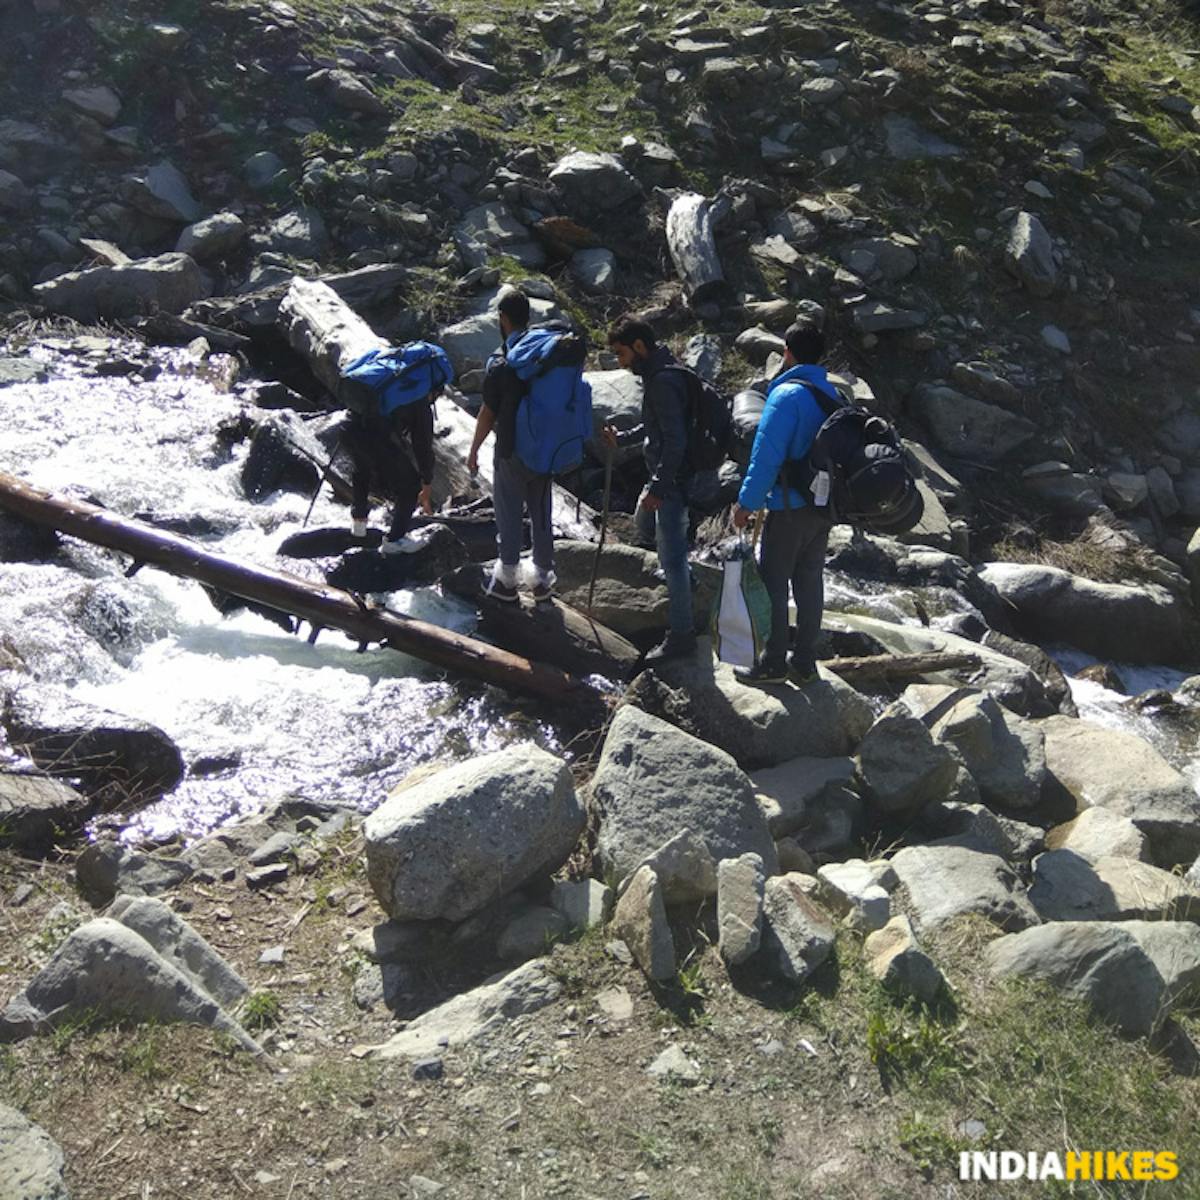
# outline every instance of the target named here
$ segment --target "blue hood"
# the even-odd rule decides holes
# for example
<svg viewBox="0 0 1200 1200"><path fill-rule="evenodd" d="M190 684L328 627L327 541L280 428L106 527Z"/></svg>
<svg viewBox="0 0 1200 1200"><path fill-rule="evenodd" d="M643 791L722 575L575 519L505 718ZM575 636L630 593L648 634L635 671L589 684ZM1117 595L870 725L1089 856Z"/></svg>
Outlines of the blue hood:
<svg viewBox="0 0 1200 1200"><path fill-rule="evenodd" d="M507 361L519 378L527 381L535 375L540 365L553 350L557 342L563 335L561 330L535 329L527 330L507 351Z"/></svg>

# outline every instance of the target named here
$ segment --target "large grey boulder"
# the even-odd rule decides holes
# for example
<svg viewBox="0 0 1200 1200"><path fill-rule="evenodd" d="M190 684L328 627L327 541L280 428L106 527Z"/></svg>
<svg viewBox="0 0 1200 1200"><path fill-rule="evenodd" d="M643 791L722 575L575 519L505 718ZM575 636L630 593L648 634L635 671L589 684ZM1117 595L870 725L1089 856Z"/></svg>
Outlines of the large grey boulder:
<svg viewBox="0 0 1200 1200"><path fill-rule="evenodd" d="M180 171L169 162L164 160L143 172L136 173L124 179L122 187L123 198L140 212L153 217L183 223L196 222L201 215L202 208L191 193L187 180Z"/></svg>
<svg viewBox="0 0 1200 1200"><path fill-rule="evenodd" d="M997 939L985 949L984 960L992 977L1019 977L1044 981L1089 1004L1097 1015L1129 1034L1150 1035L1169 1014L1172 1003L1200 980L1200 930L1193 923L1128 921L1119 923L1055 922Z"/></svg>
<svg viewBox="0 0 1200 1200"><path fill-rule="evenodd" d="M7 1200L68 1200L69 1194L63 1180L64 1158L61 1148L41 1127L31 1122L15 1109L0 1103L0 1195Z"/></svg>
<svg viewBox="0 0 1200 1200"><path fill-rule="evenodd" d="M1088 859L1070 850L1058 849L1041 854L1034 860L1029 899L1044 921L1117 920L1139 919L1200 921L1200 891L1172 873L1137 860L1111 856Z"/></svg>
<svg viewBox="0 0 1200 1200"><path fill-rule="evenodd" d="M1048 850L1069 850L1085 858L1094 859L1104 856L1115 856L1149 862L1150 853L1147 836L1127 817L1120 816L1103 807L1086 808L1072 819L1050 830L1044 839Z"/></svg>
<svg viewBox="0 0 1200 1200"><path fill-rule="evenodd" d="M34 298L49 310L70 316L84 323L91 323L101 318L116 319L148 315L158 311L175 315L209 294L209 284L195 261L186 254L170 253L117 266L97 267L63 274L33 287Z"/></svg>
<svg viewBox="0 0 1200 1200"><path fill-rule="evenodd" d="M538 959L527 963L506 974L494 976L475 989L457 996L411 1021L404 1030L386 1042L365 1049L371 1056L383 1059L426 1057L468 1044L498 1029L516 1017L534 1012L555 1001L561 993L561 984L547 969L545 959Z"/></svg>
<svg viewBox="0 0 1200 1200"><path fill-rule="evenodd" d="M593 598L592 613L595 619L627 637L663 629L667 626L668 596L665 582L654 573L658 568L656 553L620 543L609 543L602 549ZM559 596L566 603L585 612L596 551L594 542L560 541L555 546ZM720 570L704 564L693 564L698 585L692 597L697 629L705 628L720 582Z"/></svg>
<svg viewBox="0 0 1200 1200"><path fill-rule="evenodd" d="M569 270L584 291L596 296L612 294L616 289L616 259L612 251L601 248L576 250L569 262Z"/></svg>
<svg viewBox="0 0 1200 1200"><path fill-rule="evenodd" d="M597 846L602 860L618 879L626 878L645 858L686 827L699 837L716 861L750 852L759 854L770 873L776 869L776 852L767 825L756 803L752 783L728 754L629 704L620 708L610 727L592 783L592 798L602 814Z"/></svg>
<svg viewBox="0 0 1200 1200"><path fill-rule="evenodd" d="M574 151L562 157L550 171L548 178L560 190L570 207L587 212L605 212L617 208L642 194L641 186L614 155L580 151Z"/></svg>
<svg viewBox="0 0 1200 1200"><path fill-rule="evenodd" d="M811 899L803 885L803 876L787 874L766 879L764 899L764 929L762 951L770 968L782 978L791 982L800 982L827 959L835 944L836 932L831 917Z"/></svg>
<svg viewBox="0 0 1200 1200"><path fill-rule="evenodd" d="M40 853L50 848L59 836L78 828L91 812L91 805L88 800L66 784L47 777L0 772L0 846L14 846L28 853Z"/></svg>
<svg viewBox="0 0 1200 1200"><path fill-rule="evenodd" d="M641 421L643 387L640 378L631 372L623 370L587 371L583 376L592 388L593 420L597 430L608 423L620 430L629 430ZM634 456L641 454L640 444L631 447Z"/></svg>
<svg viewBox="0 0 1200 1200"><path fill-rule="evenodd" d="M769 768L756 771L751 774L758 801L773 837L777 839L794 833L805 826L807 818L816 810L837 805L854 811L858 806L858 798L853 789L855 774L854 759L845 756L830 758L799 757Z"/></svg>
<svg viewBox="0 0 1200 1200"><path fill-rule="evenodd" d="M775 765L796 757L832 757L850 754L873 722L874 715L867 700L837 676L822 669L820 680L802 688L790 685L766 688L744 685L737 680L730 665L713 661L705 639L694 657L667 662L641 674L628 691L632 702L731 754L746 771Z"/></svg>
<svg viewBox="0 0 1200 1200"><path fill-rule="evenodd" d="M191 972L185 956L162 957L138 932L107 916L89 921L71 933L21 995L13 1000L0 1018L0 1039L24 1036L71 1015L79 1016L89 1011L147 1021L205 1024L236 1039L245 1048L257 1052L258 1046Z"/></svg>
<svg viewBox="0 0 1200 1200"><path fill-rule="evenodd" d="M567 859L585 825L585 813L575 793L570 771L565 762L533 745L517 745L402 784L363 823L369 881L384 910L395 920L443 918L460 921L540 874L553 871Z"/></svg>
<svg viewBox="0 0 1200 1200"><path fill-rule="evenodd" d="M903 848L892 858L892 866L910 901L914 926L918 933L927 932L964 915L979 915L1006 930L1018 930L1038 924L1040 920L1017 876L998 855L959 845L934 845Z"/></svg>
<svg viewBox="0 0 1200 1200"><path fill-rule="evenodd" d="M943 385L923 385L914 393L913 411L926 424L934 444L951 455L987 462L998 462L1029 441L1036 432L1036 426L1027 419Z"/></svg>
<svg viewBox="0 0 1200 1200"><path fill-rule="evenodd" d="M734 859L723 860L718 867L717 914L719 933L719 953L727 965L734 966L747 961L758 949L761 944L766 877L762 860L756 854L746 854Z"/></svg>
<svg viewBox="0 0 1200 1200"><path fill-rule="evenodd" d="M689 828L683 828L666 842L648 855L638 867L647 866L653 870L659 882L666 905L676 905L699 902L715 894L718 886L717 863L704 840Z"/></svg>
<svg viewBox="0 0 1200 1200"><path fill-rule="evenodd" d="M529 228L517 219L507 204L497 201L475 207L466 213L455 229L455 237L459 244L469 248L478 247L487 253L503 254L513 258L527 268L536 269L545 262L545 253L535 241Z"/></svg>
<svg viewBox="0 0 1200 1200"><path fill-rule="evenodd" d="M1033 214L1022 210L1014 219L1005 251L1005 264L1010 273L1017 277L1028 291L1039 298L1053 294L1057 280L1057 267L1054 259L1052 242L1040 219Z"/></svg>
<svg viewBox="0 0 1200 1200"><path fill-rule="evenodd" d="M1040 722L1045 738L1049 792L1073 803L1077 809L1100 807L1130 820L1148 837L1152 861L1165 867L1191 863L1200 851L1200 798L1187 779L1170 765L1152 745L1133 734L1077 719L1055 716Z"/></svg>
<svg viewBox="0 0 1200 1200"><path fill-rule="evenodd" d="M1135 586L1101 583L1077 576L1059 568L1032 564L989 563L979 571L980 578L999 593L1031 636L1046 641L1062 641L1100 657L1129 662L1174 662L1190 659L1196 647L1196 621L1185 598L1151 582Z"/></svg>
<svg viewBox="0 0 1200 1200"><path fill-rule="evenodd" d="M914 685L905 692L902 700L928 724L933 741L953 749L971 773L984 803L1003 809L1027 810L1039 804L1046 775L1045 740L1041 728L1034 722L1005 711L992 696L972 690L939 688L935 685Z"/></svg>
<svg viewBox="0 0 1200 1200"><path fill-rule="evenodd" d="M65 689L39 684L35 687L19 687L8 693L1 718L11 741L45 770L80 778L88 788L113 787L127 799L145 799L172 790L184 774L183 758L177 746L164 731L140 719L117 714L75 699Z"/></svg>
<svg viewBox="0 0 1200 1200"><path fill-rule="evenodd" d="M491 314L479 314L466 317L442 329L438 337L438 343L444 348L454 367L457 375L482 368L491 354L500 345L500 336L495 316Z"/></svg>
<svg viewBox="0 0 1200 1200"><path fill-rule="evenodd" d="M863 737L855 757L857 778L862 795L880 811L887 814L912 815L926 805L946 800L961 770L955 755L943 745L935 743L924 723L912 715L899 703L885 711Z"/></svg>
<svg viewBox="0 0 1200 1200"><path fill-rule="evenodd" d="M221 212L190 225L183 230L176 245L176 252L188 255L199 262L221 259L239 247L246 237L246 226L240 217L231 212Z"/></svg>

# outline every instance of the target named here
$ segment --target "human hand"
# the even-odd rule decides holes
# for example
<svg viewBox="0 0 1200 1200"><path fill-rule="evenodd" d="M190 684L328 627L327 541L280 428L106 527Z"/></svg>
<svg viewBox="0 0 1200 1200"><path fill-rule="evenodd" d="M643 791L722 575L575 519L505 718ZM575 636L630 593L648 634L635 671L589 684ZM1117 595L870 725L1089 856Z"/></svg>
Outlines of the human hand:
<svg viewBox="0 0 1200 1200"><path fill-rule="evenodd" d="M656 512L661 508L662 502L662 498L657 496L652 493L647 491L642 496L639 503L639 507L649 512Z"/></svg>
<svg viewBox="0 0 1200 1200"><path fill-rule="evenodd" d="M614 426L610 424L605 424L601 431L601 439L604 446L609 449L616 449L618 446L618 432Z"/></svg>
<svg viewBox="0 0 1200 1200"><path fill-rule="evenodd" d="M745 528L749 521L752 514L751 510L743 508L740 504L736 504L733 511L732 518L732 522L735 528L739 530Z"/></svg>
<svg viewBox="0 0 1200 1200"><path fill-rule="evenodd" d="M474 448L470 450L467 459L467 467L470 475L473 477L478 474L478 451Z"/></svg>
<svg viewBox="0 0 1200 1200"><path fill-rule="evenodd" d="M434 511L431 493L431 484L422 484L419 493L418 499L421 510L427 515L432 515Z"/></svg>

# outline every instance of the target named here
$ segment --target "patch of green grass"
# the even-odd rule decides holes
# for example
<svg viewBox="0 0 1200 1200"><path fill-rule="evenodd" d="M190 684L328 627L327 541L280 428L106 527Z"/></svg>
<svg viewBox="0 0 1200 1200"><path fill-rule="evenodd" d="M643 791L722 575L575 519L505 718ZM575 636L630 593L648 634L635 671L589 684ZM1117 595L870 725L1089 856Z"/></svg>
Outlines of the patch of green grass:
<svg viewBox="0 0 1200 1200"><path fill-rule="evenodd" d="M280 1023L283 1007L279 998L272 991L255 991L244 1001L241 1012L242 1022L248 1030L256 1030L274 1027Z"/></svg>
<svg viewBox="0 0 1200 1200"><path fill-rule="evenodd" d="M909 1153L918 1167L926 1172L937 1166L951 1166L956 1160L960 1150L969 1148L966 1143L947 1134L945 1130L925 1118L919 1111L906 1116L900 1121L898 1137L901 1147Z"/></svg>
<svg viewBox="0 0 1200 1200"><path fill-rule="evenodd" d="M161 1026L154 1023L146 1023L132 1030L118 1054L118 1064L122 1070L131 1072L148 1081L164 1078L171 1073L164 1056L164 1032Z"/></svg>
<svg viewBox="0 0 1200 1200"><path fill-rule="evenodd" d="M1112 96L1141 119L1148 132L1163 149L1169 152L1200 153L1200 138L1186 117L1179 121L1157 106L1158 97L1169 93L1189 97L1194 104L1200 95L1200 63L1193 59L1190 66L1172 56L1171 52L1196 43L1196 36L1163 5L1158 16L1126 32L1123 38L1113 39L1102 65ZM1168 77L1179 81L1169 89L1160 86Z"/></svg>
<svg viewBox="0 0 1200 1200"><path fill-rule="evenodd" d="M89 1033L102 1023L98 1010L90 1008L81 1011L68 1014L56 1023L49 1033L49 1042L53 1053L60 1056L65 1054L77 1037Z"/></svg>

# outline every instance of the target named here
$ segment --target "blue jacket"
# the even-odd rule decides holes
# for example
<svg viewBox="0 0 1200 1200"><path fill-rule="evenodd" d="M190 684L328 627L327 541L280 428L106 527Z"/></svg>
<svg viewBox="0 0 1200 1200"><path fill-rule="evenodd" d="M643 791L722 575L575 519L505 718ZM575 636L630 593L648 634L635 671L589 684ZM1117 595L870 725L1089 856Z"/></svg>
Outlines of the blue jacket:
<svg viewBox="0 0 1200 1200"><path fill-rule="evenodd" d="M808 501L800 492L779 482L780 471L787 460L806 458L816 434L826 418L826 414L805 384L811 382L832 390L823 367L800 363L779 375L772 381L753 445L750 463L739 494L739 505L753 512L764 507L772 511L801 507Z"/></svg>

